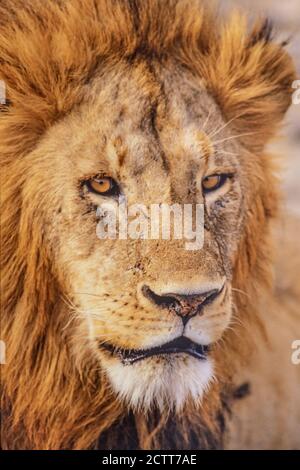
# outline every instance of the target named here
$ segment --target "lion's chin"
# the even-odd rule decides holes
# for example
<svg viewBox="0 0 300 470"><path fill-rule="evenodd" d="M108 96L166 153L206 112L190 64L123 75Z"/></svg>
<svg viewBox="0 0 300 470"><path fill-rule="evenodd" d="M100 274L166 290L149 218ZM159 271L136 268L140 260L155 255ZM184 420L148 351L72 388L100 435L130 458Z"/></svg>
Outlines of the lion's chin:
<svg viewBox="0 0 300 470"><path fill-rule="evenodd" d="M187 402L193 401L196 405L200 403L205 392L208 388L213 379L213 364L211 359L200 360L194 357L184 354L173 354L175 355L159 356L148 358L130 365L125 365L116 357L111 358L104 357L100 359L113 388L118 397L125 401L133 410L149 411L152 407L158 407L161 411L172 410L179 412Z"/></svg>

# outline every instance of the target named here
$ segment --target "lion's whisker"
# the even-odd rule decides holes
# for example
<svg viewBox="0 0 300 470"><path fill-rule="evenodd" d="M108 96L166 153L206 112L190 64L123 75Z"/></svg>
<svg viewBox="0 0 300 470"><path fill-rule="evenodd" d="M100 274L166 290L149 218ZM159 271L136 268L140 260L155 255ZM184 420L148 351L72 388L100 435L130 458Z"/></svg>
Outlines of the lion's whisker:
<svg viewBox="0 0 300 470"><path fill-rule="evenodd" d="M259 132L250 132L246 133L243 133L232 136L230 136L220 140L214 141L213 142L214 146L216 144L218 144L231 140L237 139L241 137L255 135L259 134Z"/></svg>
<svg viewBox="0 0 300 470"><path fill-rule="evenodd" d="M211 116L212 106L210 108L207 116L201 129L203 131L205 130L206 126L208 123L210 116Z"/></svg>
<svg viewBox="0 0 300 470"><path fill-rule="evenodd" d="M240 289L234 288L231 289L231 290L242 294L248 297L249 299L250 297L250 295L244 291Z"/></svg>
<svg viewBox="0 0 300 470"><path fill-rule="evenodd" d="M234 121L240 117L244 114L244 112L232 118L219 128L211 134L208 134L208 137L211 138L218 134L220 131L224 129Z"/></svg>

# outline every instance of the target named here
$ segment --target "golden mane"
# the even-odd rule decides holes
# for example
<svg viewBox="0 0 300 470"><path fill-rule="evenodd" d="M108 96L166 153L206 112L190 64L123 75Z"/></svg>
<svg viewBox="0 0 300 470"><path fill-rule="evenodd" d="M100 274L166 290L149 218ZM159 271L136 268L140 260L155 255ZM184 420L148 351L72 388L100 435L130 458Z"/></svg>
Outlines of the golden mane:
<svg viewBox="0 0 300 470"><path fill-rule="evenodd" d="M174 60L187 67L204 81L208 91L215 99L232 128L248 151L261 153L261 162L266 178L264 192L257 195L240 248L235 273L235 287L253 294L253 289L267 287L270 283L270 266L269 219L276 215L278 197L270 160L262 152L264 145L274 134L290 102L291 84L294 77L292 62L281 46L272 42L268 22L259 22L248 35L245 17L236 12L225 24L216 19L216 13L199 0L43 0L2 0L0 7L0 79L6 83L8 103L0 108L0 151L2 167L1 218L1 288L2 296L1 337L7 345L7 363L1 371L2 448L60 449L64 448L117 447L120 430L136 428L135 444L128 441L128 445L147 448L172 447L219 447L221 443L225 391L220 380L210 391L209 404L203 407L201 418L196 419L192 408L177 418L179 425L172 443L164 430L177 425L171 416L155 417L132 416L114 396L93 357L81 345L76 361L71 357L72 329L64 329L66 306L62 299L64 293L58 273L54 272L42 222L42 202L35 201L26 177L30 154L49 127L82 102L90 82L106 67L112 67L117 60L129 60L139 54L164 60ZM250 316L251 305L245 306L243 298L236 297L239 315ZM228 333L223 346L229 341L237 342L237 337ZM231 348L231 355L238 354Z"/></svg>

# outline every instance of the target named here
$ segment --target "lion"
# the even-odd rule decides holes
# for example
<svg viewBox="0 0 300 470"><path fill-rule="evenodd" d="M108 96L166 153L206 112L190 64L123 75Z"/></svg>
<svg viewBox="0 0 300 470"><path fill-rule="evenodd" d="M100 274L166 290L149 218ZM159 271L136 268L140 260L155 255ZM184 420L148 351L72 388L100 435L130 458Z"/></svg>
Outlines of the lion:
<svg viewBox="0 0 300 470"><path fill-rule="evenodd" d="M298 220L282 216L276 162L265 147L275 135L291 102L292 84L295 77L294 64L282 45L275 41L270 23L261 19L249 27L244 14L235 11L224 21L202 0L2 0L0 7L0 78L6 87L6 102L0 108L0 142L2 166L1 217L1 245L2 299L1 338L6 344L6 364L1 366L2 449L275 449L300 447L300 368L291 362L292 344L299 332L299 255L296 248ZM122 197L129 204L200 204L204 209L204 236L202 249L187 250L183 238L99 238L95 230L100 218L97 208L108 202L114 207Z"/></svg>

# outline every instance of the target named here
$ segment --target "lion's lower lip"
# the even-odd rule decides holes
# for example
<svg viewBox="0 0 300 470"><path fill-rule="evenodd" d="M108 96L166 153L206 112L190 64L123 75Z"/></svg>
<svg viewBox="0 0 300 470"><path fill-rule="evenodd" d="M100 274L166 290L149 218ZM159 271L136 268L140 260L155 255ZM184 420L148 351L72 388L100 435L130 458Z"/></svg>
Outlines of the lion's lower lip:
<svg viewBox="0 0 300 470"><path fill-rule="evenodd" d="M99 345L104 349L114 355L119 356L123 364L132 364L136 362L153 356L183 353L190 355L198 359L202 360L206 359L206 357L209 347L204 345L200 345L193 342L189 339L182 336L160 346L147 349L125 349L117 348L110 344L106 343Z"/></svg>

